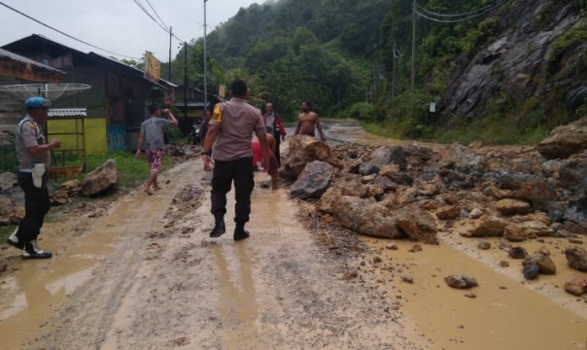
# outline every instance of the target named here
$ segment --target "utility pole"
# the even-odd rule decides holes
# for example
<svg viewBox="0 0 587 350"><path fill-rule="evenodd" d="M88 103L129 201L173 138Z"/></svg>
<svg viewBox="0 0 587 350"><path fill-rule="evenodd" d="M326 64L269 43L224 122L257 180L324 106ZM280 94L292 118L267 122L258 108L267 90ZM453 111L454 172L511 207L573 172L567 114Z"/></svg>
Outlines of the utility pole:
<svg viewBox="0 0 587 350"><path fill-rule="evenodd" d="M171 70L172 52L172 28L170 25L170 32L169 30L170 35L169 40L169 48L168 73L168 81L171 82Z"/></svg>
<svg viewBox="0 0 587 350"><path fill-rule="evenodd" d="M416 9L417 11L416 4L417 4L416 0L413 0L413 14L412 43L412 60L411 83L411 89L412 99L413 101L415 91L416 79L416 66L415 62L416 58Z"/></svg>
<svg viewBox="0 0 587 350"><path fill-rule="evenodd" d="M392 85L391 92L392 102L393 104L393 99L395 96L396 76L396 69L397 49L397 44L398 43L394 42L393 51L393 58L392 77Z"/></svg>
<svg viewBox="0 0 587 350"><path fill-rule="evenodd" d="M188 86L187 71L187 58L188 56L187 51L188 47L187 42L184 42L184 117L187 118L187 90Z"/></svg>
<svg viewBox="0 0 587 350"><path fill-rule="evenodd" d="M206 2L209 0L204 0L204 54L203 52L204 58L204 111L206 111L208 107L207 94L207 53L206 38L207 34L206 15Z"/></svg>

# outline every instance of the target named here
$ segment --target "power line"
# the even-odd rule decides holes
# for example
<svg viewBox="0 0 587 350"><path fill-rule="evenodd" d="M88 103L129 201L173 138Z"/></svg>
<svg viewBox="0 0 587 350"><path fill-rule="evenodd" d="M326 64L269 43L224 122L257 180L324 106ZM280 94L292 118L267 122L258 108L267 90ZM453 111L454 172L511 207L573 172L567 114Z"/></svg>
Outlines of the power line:
<svg viewBox="0 0 587 350"><path fill-rule="evenodd" d="M150 7L153 11L156 16L165 27L170 27L165 24L165 23L161 18L149 0L146 0L146 1Z"/></svg>
<svg viewBox="0 0 587 350"><path fill-rule="evenodd" d="M138 57L120 54L106 49L101 48L97 46L82 40L75 37L62 31L42 22L4 3L0 1L0 5L1 5L29 19L39 24L59 33L81 43L94 48L111 54L117 56L129 58L134 59L139 59Z"/></svg>
<svg viewBox="0 0 587 350"><path fill-rule="evenodd" d="M476 14L484 13L494 8L499 5L496 3L488 5L487 5L478 9L463 13L450 14L446 14L434 12L427 10L420 5L418 5L419 11L423 12L428 15L432 16L443 17L447 17L451 18L458 17L467 17L471 15L478 15Z"/></svg>
<svg viewBox="0 0 587 350"><path fill-rule="evenodd" d="M170 34L170 31L170 30L156 20L153 16L144 6L144 5L137 0L133 0L134 3L152 20L161 28L168 34ZM178 37L174 34L171 34L176 39L181 42L185 42L183 40Z"/></svg>
<svg viewBox="0 0 587 350"><path fill-rule="evenodd" d="M487 5L478 9L463 13L447 14L439 13L430 11L425 9L420 5L416 4L417 7L414 9L414 13L425 19L438 23L458 23L462 22L478 17L482 16L506 2L502 1L503 2ZM439 17L441 18L434 18Z"/></svg>

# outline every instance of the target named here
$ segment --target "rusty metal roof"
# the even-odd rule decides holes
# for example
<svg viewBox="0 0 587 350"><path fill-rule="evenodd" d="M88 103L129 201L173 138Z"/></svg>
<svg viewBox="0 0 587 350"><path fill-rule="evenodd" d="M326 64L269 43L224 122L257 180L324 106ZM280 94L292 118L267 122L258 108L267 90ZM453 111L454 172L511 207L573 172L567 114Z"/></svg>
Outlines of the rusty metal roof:
<svg viewBox="0 0 587 350"><path fill-rule="evenodd" d="M48 71L55 72L62 74L67 74L62 71L41 63L30 59L20 55L14 53L0 48L0 58L8 58L9 60L25 64L30 64L34 66Z"/></svg>

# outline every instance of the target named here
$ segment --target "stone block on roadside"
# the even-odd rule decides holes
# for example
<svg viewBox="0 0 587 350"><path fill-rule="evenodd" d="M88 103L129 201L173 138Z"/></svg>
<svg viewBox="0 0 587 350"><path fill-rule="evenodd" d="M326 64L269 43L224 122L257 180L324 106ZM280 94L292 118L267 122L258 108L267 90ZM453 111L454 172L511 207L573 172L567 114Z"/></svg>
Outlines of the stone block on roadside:
<svg viewBox="0 0 587 350"><path fill-rule="evenodd" d="M301 199L320 198L329 186L334 172L333 166L327 163L320 161L313 161L315 162L308 163L295 182L291 187L291 195Z"/></svg>
<svg viewBox="0 0 587 350"><path fill-rule="evenodd" d="M528 213L531 211L531 207L529 203L523 201L512 199L502 199L495 204L495 209L503 215L509 216L516 215L523 215Z"/></svg>
<svg viewBox="0 0 587 350"><path fill-rule="evenodd" d="M101 166L86 175L81 184L81 191L84 196L94 196L105 192L115 186L118 181L118 174L116 161L114 159L110 159Z"/></svg>

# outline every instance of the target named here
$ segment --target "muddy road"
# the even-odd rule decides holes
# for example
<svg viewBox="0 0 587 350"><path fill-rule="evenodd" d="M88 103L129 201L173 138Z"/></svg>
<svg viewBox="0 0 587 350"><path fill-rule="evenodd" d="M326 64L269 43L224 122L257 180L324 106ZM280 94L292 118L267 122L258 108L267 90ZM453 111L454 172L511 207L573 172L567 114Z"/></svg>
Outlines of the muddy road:
<svg viewBox="0 0 587 350"><path fill-rule="evenodd" d="M587 349L587 301L568 296L560 289L560 281L570 272L561 267L558 275L527 284L514 268L499 268L500 251L480 255L473 244L446 232L439 234L440 246L423 245L423 252L408 252L415 243L367 238L311 220L314 206L290 199L286 186L275 192L268 190L269 177L256 173L249 239L235 244L231 236L234 201L230 192L227 219L228 233L216 240L207 237L212 225L209 198L210 173L204 171L200 159L191 159L162 175L163 190L150 197L137 190L95 214L81 211L45 226L43 245L56 253L51 261L21 261L16 252L6 248L0 254L8 258L8 271L0 276L0 349L404 349L516 349ZM392 142L365 134L357 126L335 125L328 129L331 141ZM447 288L442 278L449 273L466 273L476 276L481 287L474 290L476 298L465 298L466 292ZM558 241L547 239L543 242L555 252ZM388 249L391 242L397 244L397 250ZM414 281L410 284L403 280L406 275Z"/></svg>
<svg viewBox="0 0 587 350"><path fill-rule="evenodd" d="M373 349L425 349L427 344L398 313L390 310L384 293L347 280L344 275L346 267L342 259L331 259L296 218L297 208L284 189L274 193L257 185L253 197L253 218L248 227L252 238L236 244L229 233L216 240L207 237L211 224L207 184L210 174L204 172L200 160L191 160L170 171L162 178L163 190L150 197L138 191L117 202L105 216L89 224L76 238L62 230L76 226L76 222L48 224L43 244L57 253L52 261L23 263L16 257L9 259L9 269L15 270L2 277L2 295L0 308L2 349L209 349L361 349L366 347ZM257 178L259 184L269 179L260 174ZM231 199L227 218L233 216Z"/></svg>

